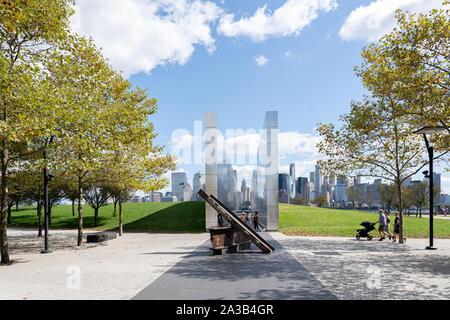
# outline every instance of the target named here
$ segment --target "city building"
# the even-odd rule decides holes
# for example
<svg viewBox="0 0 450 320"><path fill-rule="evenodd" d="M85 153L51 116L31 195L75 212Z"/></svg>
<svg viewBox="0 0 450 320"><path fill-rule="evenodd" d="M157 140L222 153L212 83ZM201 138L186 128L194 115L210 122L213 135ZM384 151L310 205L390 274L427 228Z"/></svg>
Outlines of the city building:
<svg viewBox="0 0 450 320"><path fill-rule="evenodd" d="M191 201L193 197L193 192L191 186L188 184L184 186L183 191L183 201Z"/></svg>
<svg viewBox="0 0 450 320"><path fill-rule="evenodd" d="M192 200L199 201L204 199L198 195L198 193L200 189L205 189L205 175L201 173L196 173L195 175L194 173L192 188L193 195L192 196Z"/></svg>
<svg viewBox="0 0 450 320"><path fill-rule="evenodd" d="M282 203L289 203L291 184L290 185L291 176L286 173L279 173L278 176L278 182L279 198L279 202Z"/></svg>
<svg viewBox="0 0 450 320"><path fill-rule="evenodd" d="M345 205L348 203L347 190L348 181L347 177L343 176L338 176L336 180L335 193L335 203L339 205Z"/></svg>
<svg viewBox="0 0 450 320"><path fill-rule="evenodd" d="M177 197L178 202L179 201L184 201L184 188L188 183L187 184L187 179L186 172L172 172L171 179L172 194Z"/></svg>
<svg viewBox="0 0 450 320"><path fill-rule="evenodd" d="M140 196L134 196L131 200L132 203L142 203L142 197Z"/></svg>
<svg viewBox="0 0 450 320"><path fill-rule="evenodd" d="M297 195L302 197L305 202L309 202L310 200L310 193L308 179L307 177L300 177L297 179L296 188Z"/></svg>
<svg viewBox="0 0 450 320"><path fill-rule="evenodd" d="M295 163L291 163L289 167L290 185L290 197L293 198L295 197L296 193L296 180L295 167Z"/></svg>
<svg viewBox="0 0 450 320"><path fill-rule="evenodd" d="M318 165L315 165L314 177L315 193L315 197L318 197L321 193L322 182L322 178L319 167Z"/></svg>
<svg viewBox="0 0 450 320"><path fill-rule="evenodd" d="M163 194L160 192L152 192L150 195L150 201L153 202L162 202Z"/></svg>

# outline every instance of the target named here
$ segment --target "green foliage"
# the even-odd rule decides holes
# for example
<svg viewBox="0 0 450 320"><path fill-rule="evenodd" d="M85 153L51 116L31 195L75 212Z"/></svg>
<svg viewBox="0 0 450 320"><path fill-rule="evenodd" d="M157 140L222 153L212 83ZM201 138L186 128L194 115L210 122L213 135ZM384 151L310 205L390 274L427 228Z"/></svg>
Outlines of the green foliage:
<svg viewBox="0 0 450 320"><path fill-rule="evenodd" d="M401 115L413 115L409 119L414 127L419 128L425 126L445 126L448 131L430 137L433 143L441 149L449 149L450 143L449 127L450 119L450 97L449 93L450 83L450 12L449 3L446 2L447 9L433 10L427 13L413 14L407 12L397 11L397 25L394 30L366 48L362 50L363 63L356 70L364 85L373 95L381 97L391 95L397 102L395 112Z"/></svg>
<svg viewBox="0 0 450 320"><path fill-rule="evenodd" d="M326 206L327 204L327 200L324 194L321 194L315 198L312 202L317 205L317 206L321 208L322 207Z"/></svg>
<svg viewBox="0 0 450 320"><path fill-rule="evenodd" d="M146 91L134 87L112 68L91 39L87 39L71 32L69 19L73 12L73 0L0 0L0 117L1 207L0 242L2 263L10 262L7 247L6 218L8 194L8 174L13 171L40 172L46 167L58 176L50 188L51 204L55 203L63 196L78 200L78 225L79 231L78 244L81 244L83 224L81 200L84 188L91 186L93 182L115 184L122 192L139 190L150 191L162 188L169 182L161 177L169 169L174 169L173 159L163 154L163 147L154 145L153 141L156 136L153 125L149 118L157 111L156 99L149 97ZM32 177L26 185L30 197L39 202L42 190L39 181ZM48 159L44 162L39 155L46 148L49 152ZM19 194L18 184L10 198ZM56 137L50 145L50 136Z"/></svg>

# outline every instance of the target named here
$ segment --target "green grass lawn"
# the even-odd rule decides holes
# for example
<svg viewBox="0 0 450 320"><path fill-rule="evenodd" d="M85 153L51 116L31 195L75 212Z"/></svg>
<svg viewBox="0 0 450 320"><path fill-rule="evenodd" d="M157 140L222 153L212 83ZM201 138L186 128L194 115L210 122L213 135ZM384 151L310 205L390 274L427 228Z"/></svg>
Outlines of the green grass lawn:
<svg viewBox="0 0 450 320"><path fill-rule="evenodd" d="M125 231L181 232L196 233L204 232L205 222L205 215L204 202L195 202L155 203L127 203L123 204L123 225ZM72 209L71 205L59 205L52 208L52 223L51 228L76 229L78 225L77 212L72 217ZM25 207L19 209L19 211L12 210L12 220L11 226L33 227L37 227L38 220L35 207ZM113 217L113 205L111 204L100 208L99 213L99 226L94 229L101 230L110 230L117 229L119 224L118 211L116 217ZM94 227L94 210L87 205L83 205L83 226L88 229Z"/></svg>
<svg viewBox="0 0 450 320"><path fill-rule="evenodd" d="M195 233L204 232L205 222L205 202L176 202L174 203L129 203L123 204L124 231L180 232ZM332 209L280 204L279 230L287 235L334 236L354 237L357 229L362 221L366 220L374 222L378 219L377 213L372 213L349 210L340 210ZM72 217L72 209L70 205L59 205L52 209L53 222L50 228L77 229L77 215ZM429 220L425 218L405 217L405 232L407 238L424 238L428 237ZM37 227L36 207L24 207L12 212L12 226ZM100 208L98 230L112 230L118 228L118 217L113 217L113 204ZM434 219L434 230L436 238L450 238L450 220ZM87 205L83 205L84 227L88 229L94 228L94 210ZM377 231L372 231L371 235L376 235Z"/></svg>
<svg viewBox="0 0 450 320"><path fill-rule="evenodd" d="M358 225L365 220L374 222L378 220L378 213L361 212L357 210L342 210L291 205L285 204L280 204L279 230L286 235L330 236L354 237L356 233L356 229L363 228ZM418 218L405 216L404 223L405 236L408 238L427 238L429 234L429 220L426 218ZM450 238L450 220L434 219L434 234L436 238ZM370 233L375 236L379 233L375 230ZM391 221L395 219L392 216Z"/></svg>

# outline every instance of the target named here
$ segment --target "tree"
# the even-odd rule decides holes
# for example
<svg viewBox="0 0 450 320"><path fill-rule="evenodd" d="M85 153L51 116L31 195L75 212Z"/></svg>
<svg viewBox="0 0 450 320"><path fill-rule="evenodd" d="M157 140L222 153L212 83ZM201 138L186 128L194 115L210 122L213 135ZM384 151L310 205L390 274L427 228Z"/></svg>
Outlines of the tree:
<svg viewBox="0 0 450 320"><path fill-rule="evenodd" d="M360 203L362 202L361 193L360 189L355 186L356 185L352 185L347 188L347 197L349 201L353 204L353 209L356 209L356 203Z"/></svg>
<svg viewBox="0 0 450 320"><path fill-rule="evenodd" d="M9 169L14 161L23 157L31 152L30 147L33 137L42 134L47 134L53 127L53 113L55 105L51 104L52 98L45 99L53 94L42 85L42 77L40 70L42 52L62 39L66 33L69 25L69 18L73 11L70 5L73 1L59 0L1 0L0 5L0 118L1 123L0 136L1 195L0 200L1 211L0 216L0 245L1 263L6 264L10 262L7 237L8 177Z"/></svg>
<svg viewBox="0 0 450 320"><path fill-rule="evenodd" d="M84 189L83 192L83 197L87 204L93 208L94 210L94 226L97 227L98 225L98 215L99 209L103 206L107 205L107 201L110 195L107 190L106 188L101 188L103 187L96 186L96 184L94 184L89 187Z"/></svg>
<svg viewBox="0 0 450 320"><path fill-rule="evenodd" d="M369 211L372 207L375 201L375 196L374 192L372 188L368 186L364 195L363 200L367 205L369 209Z"/></svg>
<svg viewBox="0 0 450 320"><path fill-rule="evenodd" d="M391 207L393 204L395 200L395 196L396 192L395 185L391 184L379 184L378 187L378 191L380 195L380 199L383 207L384 204L388 212L392 211L391 210Z"/></svg>
<svg viewBox="0 0 450 320"><path fill-rule="evenodd" d="M307 203L305 199L301 196L300 195L296 195L294 199L292 200L292 204L301 205L305 205Z"/></svg>
<svg viewBox="0 0 450 320"><path fill-rule="evenodd" d="M132 190L122 190L116 185L112 184L108 184L104 186L104 188L109 194L113 201L114 208L113 211L113 217L116 217L117 213L117 206L119 199L120 196L121 198L121 202L123 203L128 201L133 197L133 193Z"/></svg>
<svg viewBox="0 0 450 320"><path fill-rule="evenodd" d="M58 95L56 99L63 107L56 126L58 135L53 144L54 152L51 156L54 162L69 177L73 177L77 189L78 211L78 234L77 245L81 246L83 235L83 222L82 203L83 191L85 187L89 186L92 173L97 171L105 165L105 160L108 156L108 149L116 142L112 139L114 130L122 130L111 119L117 111L116 102L110 98L111 82L113 78L119 76L110 67L107 62L91 40L73 35L67 38L60 51L56 50L50 53L46 66L49 71L48 80L52 85L54 90Z"/></svg>
<svg viewBox="0 0 450 320"><path fill-rule="evenodd" d="M76 180L72 177L68 177L67 175L63 175L65 176L59 178L64 179L64 183L62 185L62 189L64 193L64 197L69 200L71 201L72 209L72 216L75 216L75 202L78 198L78 193L76 185L74 184L74 180Z"/></svg>
<svg viewBox="0 0 450 320"><path fill-rule="evenodd" d="M326 198L324 194L321 194L313 200L313 203L317 205L317 206L321 208L322 207L326 205L328 204L326 203L328 203Z"/></svg>
<svg viewBox="0 0 450 320"><path fill-rule="evenodd" d="M428 183L424 181L423 181L418 184L413 185L411 188L411 197L414 204L419 212L419 216L421 219L422 215L422 208L426 203L427 202L429 197L429 194L428 189L429 191ZM417 215L417 210L416 212L416 217Z"/></svg>
<svg viewBox="0 0 450 320"><path fill-rule="evenodd" d="M433 10L427 13L413 14L403 11L396 11L397 26L394 30L366 48L362 52L363 63L356 71L363 81L364 86L374 95L382 97L390 94L397 101L396 112L400 115L412 115L409 120L414 127L419 128L425 126L444 126L448 132L429 137L434 145L448 149L450 144L450 107L450 91L450 1L444 1L445 9Z"/></svg>
<svg viewBox="0 0 450 320"><path fill-rule="evenodd" d="M163 188L169 182L161 176L169 170L175 170L174 160L171 156L162 154L164 147L155 145L153 141L156 136L153 124L148 118L157 111L156 99L148 97L147 92L138 88L132 89L129 82L117 76L114 80L111 100L116 101L116 111L109 119L115 127L121 129L113 132L113 143L109 146L110 154L105 166L107 173L103 176L107 177L107 183L111 184L116 188L119 208L119 235L123 235L122 201L127 190L140 190L149 193Z"/></svg>
<svg viewBox="0 0 450 320"><path fill-rule="evenodd" d="M64 184L64 181L59 180L59 175L55 175L55 176L48 184L48 209L49 223L51 226L52 222L52 210L53 206L59 204L62 199L64 199L65 195L63 188Z"/></svg>
<svg viewBox="0 0 450 320"><path fill-rule="evenodd" d="M399 200L400 234L400 242L403 243L403 202L401 188L403 181L420 171L428 162L421 144L421 137L414 133L415 129L409 121L411 116L398 114L397 109L398 102L394 96L388 94L383 97L364 97L363 102L352 102L350 113L341 117L342 126L336 130L334 125L320 125L318 130L323 140L318 143L319 151L327 155L328 159L320 161L320 165L325 172L337 172L342 174L378 177L391 182L395 184ZM441 155L448 151L436 149L436 151L442 151Z"/></svg>

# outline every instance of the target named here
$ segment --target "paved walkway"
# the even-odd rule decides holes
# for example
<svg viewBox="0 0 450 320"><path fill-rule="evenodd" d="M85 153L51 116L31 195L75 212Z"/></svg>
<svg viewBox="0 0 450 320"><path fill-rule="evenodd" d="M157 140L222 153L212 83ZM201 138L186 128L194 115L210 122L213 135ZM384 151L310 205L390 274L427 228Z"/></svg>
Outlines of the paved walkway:
<svg viewBox="0 0 450 320"><path fill-rule="evenodd" d="M36 230L11 228L8 232L13 265L0 267L0 299L132 299L205 299L384 299L450 299L450 240L435 240L436 251L424 250L428 239L409 239L404 246L397 243L326 237L296 237L275 233L265 234L276 248L275 253L268 255L260 253L255 247L253 252L213 257L209 249L209 234L174 234L126 233L123 237L100 244L85 244L80 248L76 247L76 231L50 231L50 246L55 252L47 255L38 254L43 246L43 239L36 239Z"/></svg>
<svg viewBox="0 0 450 320"><path fill-rule="evenodd" d="M242 300L253 299L300 300L312 299L323 300L337 299L334 295L327 289L286 250L268 234L262 234L276 250L271 254L263 254L257 247L252 245L252 250L244 253L236 254L228 254L221 256L212 256L210 250L211 244L207 241L165 273L137 295L134 299L150 299L173 300L198 299L205 300L209 299L220 300L225 299Z"/></svg>
<svg viewBox="0 0 450 320"><path fill-rule="evenodd" d="M443 240L437 239L434 243L438 250L432 251L423 249L428 245L428 239L408 239L405 245L386 241L379 242L376 238L371 241L332 237L296 237L286 236L280 233L274 233L273 236L308 270L340 299L450 299L450 239Z"/></svg>
<svg viewBox="0 0 450 320"><path fill-rule="evenodd" d="M98 244L85 244L80 248L76 247L77 232L65 230L50 230L50 247L55 252L43 255L39 253L43 246L43 239L37 239L35 230L29 229L16 229L10 228L8 232L10 243L10 255L13 260L13 264L9 266L0 265L0 299L130 299L147 286L184 257L187 253L191 252L208 238L208 234L166 234L144 233L125 233L123 237ZM80 282L76 282L78 273Z"/></svg>

